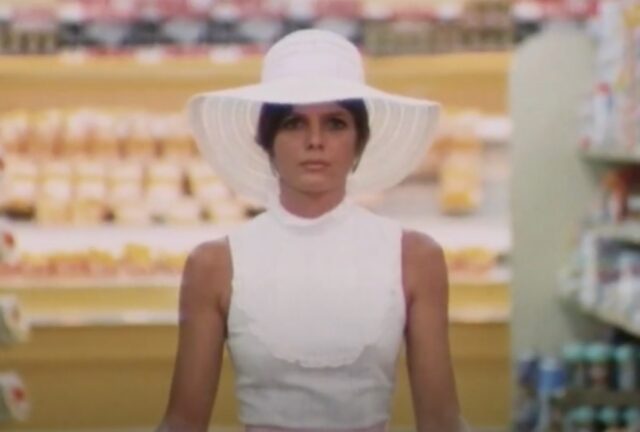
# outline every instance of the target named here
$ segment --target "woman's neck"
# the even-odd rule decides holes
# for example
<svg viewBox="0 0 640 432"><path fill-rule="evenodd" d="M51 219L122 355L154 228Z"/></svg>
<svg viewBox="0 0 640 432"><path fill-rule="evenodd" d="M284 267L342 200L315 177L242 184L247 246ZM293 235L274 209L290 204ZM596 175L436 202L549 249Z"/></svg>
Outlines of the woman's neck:
<svg viewBox="0 0 640 432"><path fill-rule="evenodd" d="M324 192L314 193L303 192L292 189L282 185L281 184L279 200L284 209L297 216L304 218L316 218L330 211L339 205L344 199L346 193L344 189L333 190Z"/></svg>

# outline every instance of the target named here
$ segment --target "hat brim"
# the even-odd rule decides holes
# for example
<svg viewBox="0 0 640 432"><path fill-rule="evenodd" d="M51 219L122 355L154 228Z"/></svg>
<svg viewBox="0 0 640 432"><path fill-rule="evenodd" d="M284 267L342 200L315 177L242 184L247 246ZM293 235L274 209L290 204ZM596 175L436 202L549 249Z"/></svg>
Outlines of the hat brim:
<svg viewBox="0 0 640 432"><path fill-rule="evenodd" d="M399 183L418 166L433 139L441 106L435 102L390 94L366 85L343 80L311 77L306 79L288 78L266 83L195 95L187 104L188 121L200 151L220 178L240 196L256 204L264 204L278 182L272 172L267 154L255 141L256 129L260 109L263 103L302 104L322 103L350 99L362 99L368 111L371 135L356 171L349 176L347 187L348 193L355 195L383 191Z"/></svg>

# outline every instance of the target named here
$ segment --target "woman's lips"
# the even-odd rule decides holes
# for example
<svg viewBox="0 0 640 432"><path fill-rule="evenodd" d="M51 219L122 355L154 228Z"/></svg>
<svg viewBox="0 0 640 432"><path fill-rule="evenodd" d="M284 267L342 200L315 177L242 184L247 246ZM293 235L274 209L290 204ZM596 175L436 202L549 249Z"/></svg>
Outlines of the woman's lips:
<svg viewBox="0 0 640 432"><path fill-rule="evenodd" d="M326 162L322 161L305 161L300 164L301 166L307 170L314 171L322 170L327 168L330 165Z"/></svg>

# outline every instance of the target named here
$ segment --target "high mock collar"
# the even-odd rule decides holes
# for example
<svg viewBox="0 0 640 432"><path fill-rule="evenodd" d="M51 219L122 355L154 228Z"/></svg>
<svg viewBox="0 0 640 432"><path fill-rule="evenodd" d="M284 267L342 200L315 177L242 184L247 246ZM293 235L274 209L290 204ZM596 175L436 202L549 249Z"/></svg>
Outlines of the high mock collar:
<svg viewBox="0 0 640 432"><path fill-rule="evenodd" d="M354 207L353 203L346 197L336 206L319 216L310 218L299 216L292 213L283 206L278 195L274 194L269 199L267 205L267 211L279 222L288 227L301 229L310 228L308 229L330 226L336 224L345 219Z"/></svg>

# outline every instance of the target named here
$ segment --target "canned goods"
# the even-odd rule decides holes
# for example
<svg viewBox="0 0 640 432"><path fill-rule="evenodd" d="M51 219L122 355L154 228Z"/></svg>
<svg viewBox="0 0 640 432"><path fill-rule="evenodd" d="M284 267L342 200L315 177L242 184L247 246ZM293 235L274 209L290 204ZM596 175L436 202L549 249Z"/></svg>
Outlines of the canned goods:
<svg viewBox="0 0 640 432"><path fill-rule="evenodd" d="M567 385L572 388L579 389L587 388L587 364L585 354L585 350L586 346L583 343L574 343L568 344L563 347L563 358L567 371Z"/></svg>
<svg viewBox="0 0 640 432"><path fill-rule="evenodd" d="M636 408L627 408L623 413L624 424L626 428L626 432L640 432L640 409Z"/></svg>
<svg viewBox="0 0 640 432"><path fill-rule="evenodd" d="M604 390L610 388L611 380L611 372L612 348L608 345L601 343L595 343L588 345L586 351L586 355L588 363L588 375L590 387L597 389Z"/></svg>
<svg viewBox="0 0 640 432"><path fill-rule="evenodd" d="M596 412L592 407L588 406L581 406L571 411L570 416L570 423L572 426L571 430L577 432L596 432Z"/></svg>
<svg viewBox="0 0 640 432"><path fill-rule="evenodd" d="M604 407L598 411L597 416L598 421L604 426L604 432L612 432L617 431L620 424L621 414L619 410L613 407Z"/></svg>
<svg viewBox="0 0 640 432"><path fill-rule="evenodd" d="M636 348L632 345L627 344L617 347L614 352L614 356L616 361L616 388L623 391L632 391L638 389L638 362L637 364L638 354Z"/></svg>
<svg viewBox="0 0 640 432"><path fill-rule="evenodd" d="M555 357L544 357L540 364L538 382L538 392L540 396L551 396L566 389L566 373L562 363Z"/></svg>

